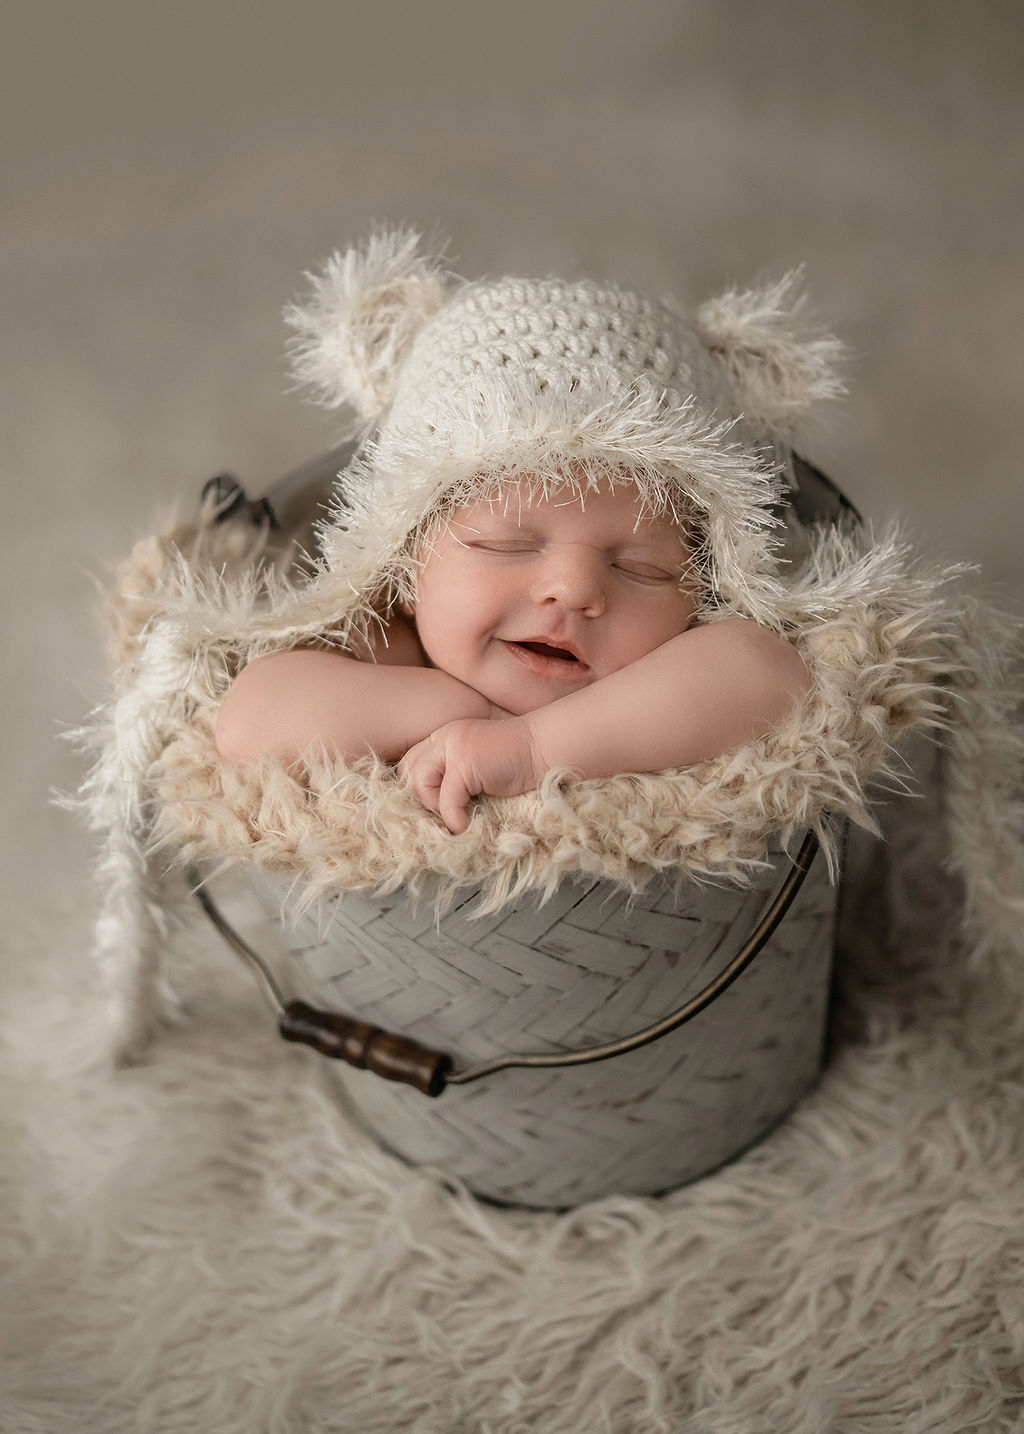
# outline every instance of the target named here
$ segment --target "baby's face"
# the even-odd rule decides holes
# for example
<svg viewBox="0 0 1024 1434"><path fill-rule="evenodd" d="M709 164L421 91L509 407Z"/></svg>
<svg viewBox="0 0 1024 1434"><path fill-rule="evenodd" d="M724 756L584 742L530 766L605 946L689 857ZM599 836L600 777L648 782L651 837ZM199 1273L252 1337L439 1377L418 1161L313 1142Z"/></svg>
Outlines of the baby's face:
<svg viewBox="0 0 1024 1434"><path fill-rule="evenodd" d="M531 501L525 484L492 502L484 501L459 509L427 546L419 573L414 611L419 638L430 661L511 713L524 714L623 668L689 627L696 605L693 587L682 580L689 553L684 535L669 517L642 517L637 489L629 483L586 494L584 504L570 491Z"/></svg>

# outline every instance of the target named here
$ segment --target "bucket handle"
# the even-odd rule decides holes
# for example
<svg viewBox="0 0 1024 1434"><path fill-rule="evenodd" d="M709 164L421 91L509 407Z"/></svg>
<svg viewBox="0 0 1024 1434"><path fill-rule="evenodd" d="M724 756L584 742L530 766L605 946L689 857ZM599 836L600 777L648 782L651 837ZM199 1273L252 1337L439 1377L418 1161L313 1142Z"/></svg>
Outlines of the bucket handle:
<svg viewBox="0 0 1024 1434"><path fill-rule="evenodd" d="M451 1057L405 1037L336 1012L319 1010L300 1000L286 998L266 961L248 944L223 915L194 866L186 869L195 897L214 927L255 973L278 1020L279 1032L284 1039L309 1045L325 1055L390 1080L405 1083L433 1098L450 1086L465 1085L507 1068L553 1068L595 1063L637 1050L686 1024L719 997L753 961L783 919L808 872L820 844L814 832L809 830L780 888L743 945L730 962L691 999L659 1021L625 1038L575 1051L551 1055L526 1053L506 1055L457 1071Z"/></svg>

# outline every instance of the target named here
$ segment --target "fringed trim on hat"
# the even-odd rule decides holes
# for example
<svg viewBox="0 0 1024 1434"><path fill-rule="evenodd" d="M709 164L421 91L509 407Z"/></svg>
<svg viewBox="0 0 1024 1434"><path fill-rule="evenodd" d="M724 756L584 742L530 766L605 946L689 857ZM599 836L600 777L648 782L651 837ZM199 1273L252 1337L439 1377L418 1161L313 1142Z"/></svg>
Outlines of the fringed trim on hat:
<svg viewBox="0 0 1024 1434"><path fill-rule="evenodd" d="M414 591L418 536L461 505L495 497L520 481L528 491L572 490L585 501L587 491L603 481L633 483L646 510L694 520L704 536L702 587L753 619L772 626L783 591L775 555L777 523L770 510L780 488L772 460L730 441L731 424L708 418L692 403L685 404L667 421L653 393L595 402L582 422L555 391L533 402L534 418L527 430L512 431L512 420L521 410L504 395L481 392L473 420L453 453L439 456L421 435L391 431L382 443L370 443L341 476L337 495L320 534L328 575L339 574L345 586L376 602L386 593L410 597Z"/></svg>
<svg viewBox="0 0 1024 1434"><path fill-rule="evenodd" d="M187 713L199 709L223 688L224 675L212 672L203 643L196 641L196 620L214 592L227 599L221 615L238 632L260 601L259 594L282 588L284 571L293 569L296 554L289 540L235 523L215 524L211 504L206 505L198 523L180 524L163 535L142 539L119 567L106 606L106 643L113 670L113 697L69 736L90 759L90 770L78 793L58 799L64 806L79 813L98 838L96 876L101 899L92 952L105 989L111 1044L117 1062L134 1061L145 1047L160 1016L174 1013L177 1002L161 971L172 914L184 896L180 876L149 856L155 819L151 772Z"/></svg>

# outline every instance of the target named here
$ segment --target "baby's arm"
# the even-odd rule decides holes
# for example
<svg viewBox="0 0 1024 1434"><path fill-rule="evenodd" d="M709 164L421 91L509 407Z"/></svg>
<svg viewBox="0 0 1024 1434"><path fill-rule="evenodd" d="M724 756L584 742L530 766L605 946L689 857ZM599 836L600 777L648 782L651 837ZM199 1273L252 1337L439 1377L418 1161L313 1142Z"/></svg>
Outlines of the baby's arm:
<svg viewBox="0 0 1024 1434"><path fill-rule="evenodd" d="M761 737L780 723L810 686L809 674L795 648L778 634L747 620L732 619L689 629L621 670L521 717L492 722L458 721L432 734L406 755L401 767L423 803L438 812L453 833L467 828L469 799L476 794L513 795L534 789L549 769L569 766L587 778L629 771L657 771L703 761Z"/></svg>
<svg viewBox="0 0 1024 1434"><path fill-rule="evenodd" d="M392 762L442 724L461 718L485 718L499 711L473 689L441 671L424 666L415 634L406 626L394 623L388 631L389 646L377 638L371 648L372 660L363 661L345 653L318 649L297 649L259 657L241 670L225 697L217 716L215 738L219 753L227 760L248 765L267 754L290 766L320 748L353 759L373 752Z"/></svg>
<svg viewBox="0 0 1024 1434"><path fill-rule="evenodd" d="M525 720L547 768L570 765L586 776L601 776L623 771L656 771L700 762L758 739L780 723L810 686L810 676L796 649L783 636L746 619L730 619L693 627L597 683L526 715Z"/></svg>

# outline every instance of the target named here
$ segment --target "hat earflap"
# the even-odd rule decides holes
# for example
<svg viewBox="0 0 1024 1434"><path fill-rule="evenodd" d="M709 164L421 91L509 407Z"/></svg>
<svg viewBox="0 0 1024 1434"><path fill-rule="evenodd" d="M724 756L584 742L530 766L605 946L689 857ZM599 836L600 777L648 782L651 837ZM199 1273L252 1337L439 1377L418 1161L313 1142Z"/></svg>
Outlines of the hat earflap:
<svg viewBox="0 0 1024 1434"><path fill-rule="evenodd" d="M838 397L846 390L836 371L845 350L836 338L814 329L807 319L802 270L797 268L772 285L741 291L733 289L699 307L693 326L708 351L723 368L738 408L750 429L773 439L789 439L795 426L817 401Z"/></svg>
<svg viewBox="0 0 1024 1434"><path fill-rule="evenodd" d="M446 303L448 276L441 260L420 253L421 236L414 230L401 228L376 232L364 245L333 253L319 273L306 275L311 287L305 297L284 309L285 321L295 332L288 346L292 372L298 383L311 389L315 400L331 410L349 406L358 417L351 427L352 434L370 429L390 408L403 359L420 328Z"/></svg>

